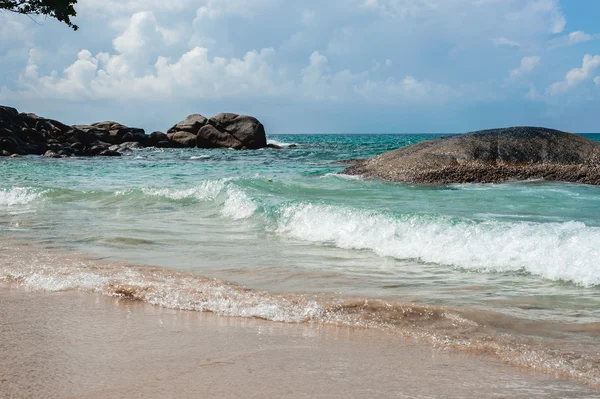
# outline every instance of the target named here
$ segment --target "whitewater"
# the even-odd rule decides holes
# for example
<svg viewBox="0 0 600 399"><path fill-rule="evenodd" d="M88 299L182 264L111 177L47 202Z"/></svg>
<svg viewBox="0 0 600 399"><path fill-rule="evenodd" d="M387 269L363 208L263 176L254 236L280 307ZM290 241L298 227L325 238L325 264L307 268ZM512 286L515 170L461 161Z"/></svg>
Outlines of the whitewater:
<svg viewBox="0 0 600 399"><path fill-rule="evenodd" d="M395 329L401 333L448 346L492 351L505 360L578 377L593 383L600 383L596 344L600 331L600 187L539 181L511 182L503 184L419 185L386 183L337 174L348 165L342 161L366 157L440 135L276 135L270 141L284 148L249 151L185 149L140 149L118 158L48 159L34 156L0 160L0 231L1 245L0 281L16 282L32 289L51 291L76 290L131 298L166 307L288 322L316 322ZM514 348L528 348L516 354Z"/></svg>

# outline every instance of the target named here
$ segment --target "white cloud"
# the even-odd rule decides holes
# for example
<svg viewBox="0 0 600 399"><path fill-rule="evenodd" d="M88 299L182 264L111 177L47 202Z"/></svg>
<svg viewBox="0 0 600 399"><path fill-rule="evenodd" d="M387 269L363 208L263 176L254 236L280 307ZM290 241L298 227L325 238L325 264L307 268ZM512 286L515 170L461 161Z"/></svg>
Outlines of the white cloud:
<svg viewBox="0 0 600 399"><path fill-rule="evenodd" d="M506 17L510 21L518 23L526 24L531 26L543 21L546 30L551 33L556 34L561 33L564 29L566 25L566 20L560 8L559 1L557 0L520 0L521 4L524 5L520 10L509 12ZM505 2L509 2L511 0L505 0Z"/></svg>
<svg viewBox="0 0 600 399"><path fill-rule="evenodd" d="M80 31L74 34L61 24L49 21L43 25L29 24L30 20L0 19L0 63L4 77L0 77L0 92L9 101L27 96L33 101L21 101L35 108L59 99L77 100L83 107L87 100L98 100L97 104L106 106L120 100L136 100L129 103L150 102L153 98L184 105L228 103L257 105L253 98L270 99L280 105L291 99L317 103L338 101L355 102L361 107L371 104L440 104L451 99L467 105L489 99L492 92L497 101L515 100L513 107L525 97L531 99L547 99L551 83L560 78L549 74L554 70L568 71L573 65L565 64L564 49L548 52L553 40L561 39L567 45L594 39L595 35L580 31L564 32L565 20L557 0L332 0L325 3L311 0L300 4L278 0L79 0L78 5ZM581 78L569 78L557 83L553 93L565 92ZM600 85L595 72L584 79ZM536 88L530 84L527 74L535 75ZM21 35L31 35L31 44L21 41Z"/></svg>
<svg viewBox="0 0 600 399"><path fill-rule="evenodd" d="M492 39L491 38L492 43L496 45L497 46L519 47L522 46L518 42L510 40L504 37L500 37Z"/></svg>
<svg viewBox="0 0 600 399"><path fill-rule="evenodd" d="M364 8L375 10L385 15L393 16L403 18L417 16L431 10L435 10L438 6L439 1L425 0L365 0L363 4Z"/></svg>
<svg viewBox="0 0 600 399"><path fill-rule="evenodd" d="M554 39L549 42L550 47L554 48L566 46L570 46L589 41L594 39L598 37L598 35L592 35L580 30L579 31L575 31L568 34Z"/></svg>
<svg viewBox="0 0 600 399"><path fill-rule="evenodd" d="M230 15L236 15L244 17L252 17L259 9L270 6L276 3L279 0L207 0L205 5L198 8L196 12L196 18L199 20L213 20Z"/></svg>
<svg viewBox="0 0 600 399"><path fill-rule="evenodd" d="M359 74L355 74L348 70L344 70L336 72L332 72L329 64L328 58L316 51L311 54L309 61L309 65L301 70L301 90L304 96L315 99L324 100L333 100L344 99L352 90L352 85L364 79L369 75L365 72Z"/></svg>
<svg viewBox="0 0 600 399"><path fill-rule="evenodd" d="M302 25L307 26L307 27L314 26L316 23L316 16L314 11L310 10L305 10L302 12L301 21Z"/></svg>
<svg viewBox="0 0 600 399"><path fill-rule="evenodd" d="M566 75L565 80L553 83L549 89L549 93L553 96L565 93L570 89L591 78L593 73L600 65L600 55L593 56L589 54L584 56L581 68L575 68L570 70Z"/></svg>
<svg viewBox="0 0 600 399"><path fill-rule="evenodd" d="M566 20L560 8L559 0L362 0L361 8L377 12L384 16L404 19L415 18L430 20L435 14L446 20L459 20L466 19L470 15L476 15L490 11L494 12L496 17L502 16L515 27L529 29L534 28L553 33L562 33L566 24Z"/></svg>
<svg viewBox="0 0 600 399"><path fill-rule="evenodd" d="M196 3L192 0L117 0L80 0L77 4L76 8L78 14L89 13L118 14L152 10L163 12L178 12Z"/></svg>
<svg viewBox="0 0 600 399"><path fill-rule="evenodd" d="M50 97L81 98L110 98L117 99L128 98L141 99L153 96L175 95L187 98L223 98L248 96L257 97L269 95L276 95L287 88L287 84L278 71L273 68L269 61L275 53L273 49L247 52L242 58L227 59L216 57L210 60L207 49L196 47L181 56L176 62L170 63L166 57L158 57L151 74L121 73L123 69L128 72L132 72L119 56L110 56L102 53L93 58L85 49L78 54L78 60L66 69L61 77L54 75L43 77L28 86L39 95ZM122 69L115 68L114 64L119 64Z"/></svg>
<svg viewBox="0 0 600 399"><path fill-rule="evenodd" d="M538 56L528 56L522 58L519 68L513 69L510 73L510 78L516 78L524 75L534 70L539 64L542 58Z"/></svg>
<svg viewBox="0 0 600 399"><path fill-rule="evenodd" d="M599 76L594 79L594 83L598 86L600 86L600 76Z"/></svg>
<svg viewBox="0 0 600 399"><path fill-rule="evenodd" d="M148 52L152 46L155 46L161 42L163 38L153 13L148 11L136 13L131 17L129 23L123 33L116 37L113 41L113 45L116 50L121 53L127 53L139 55Z"/></svg>
<svg viewBox="0 0 600 399"><path fill-rule="evenodd" d="M392 78L377 81L367 80L354 86L354 91L370 101L390 103L443 103L452 98L461 95L445 85L439 84L426 80L420 81L412 76L407 76L400 80Z"/></svg>
<svg viewBox="0 0 600 399"><path fill-rule="evenodd" d="M533 84L530 84L528 92L525 94L525 98L532 101L535 101L541 98L542 98L542 96L537 90Z"/></svg>
<svg viewBox="0 0 600 399"><path fill-rule="evenodd" d="M41 55L36 49L30 51L27 64L19 79L20 89L13 91L3 88L3 93L11 92L15 95L28 97L66 99L145 99L177 93L177 97L200 98L222 98L252 96L271 96L280 94L290 88L283 69L274 67L275 50L269 49L248 51L242 58L209 57L207 48L196 47L184 53L174 62L163 56L151 56L160 53L173 39L167 31L158 25L153 13L145 11L133 14L126 28L113 41L114 54L102 52L95 55L84 49L77 54L77 59L60 73L56 71L40 76L39 69Z"/></svg>
<svg viewBox="0 0 600 399"><path fill-rule="evenodd" d="M407 76L399 80L390 77L382 80L372 80L367 71L356 73L346 70L332 72L327 58L316 50L310 57L308 66L301 71L301 87L305 96L322 100L349 100L354 94L363 99L374 102L414 104L427 102L442 103L452 97L456 97L458 93L446 86L425 80L421 82L412 76Z"/></svg>
<svg viewBox="0 0 600 399"><path fill-rule="evenodd" d="M587 41L592 40L592 36L588 34L583 31L577 31L569 33L568 38L569 44L575 44Z"/></svg>
<svg viewBox="0 0 600 399"><path fill-rule="evenodd" d="M349 54L353 52L356 52L357 48L355 44L357 40L355 30L349 27L344 27L344 28L337 30L329 42L327 48L327 52L330 54L340 55L345 54Z"/></svg>

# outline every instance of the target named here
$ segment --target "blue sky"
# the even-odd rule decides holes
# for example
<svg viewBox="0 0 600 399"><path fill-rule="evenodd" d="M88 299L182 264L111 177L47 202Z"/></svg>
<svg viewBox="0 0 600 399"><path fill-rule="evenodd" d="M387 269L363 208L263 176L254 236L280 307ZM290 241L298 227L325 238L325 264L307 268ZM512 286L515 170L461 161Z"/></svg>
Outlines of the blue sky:
<svg viewBox="0 0 600 399"><path fill-rule="evenodd" d="M258 117L271 133L351 132L362 133L458 132L513 125L538 125L576 132L600 132L600 0L337 0L296 2L280 0L85 0L78 2L77 33L50 19L0 14L0 103L74 124L110 119L151 130L163 130L193 112L210 116L219 112L245 113Z"/></svg>

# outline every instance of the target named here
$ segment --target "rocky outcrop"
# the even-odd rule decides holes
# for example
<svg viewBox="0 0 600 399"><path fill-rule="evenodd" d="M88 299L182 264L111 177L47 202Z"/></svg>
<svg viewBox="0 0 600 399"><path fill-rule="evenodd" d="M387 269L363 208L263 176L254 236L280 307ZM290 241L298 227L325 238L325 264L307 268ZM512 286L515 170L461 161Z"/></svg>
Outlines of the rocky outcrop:
<svg viewBox="0 0 600 399"><path fill-rule="evenodd" d="M545 128L533 127L513 127L509 128L487 130L429 140L382 154L366 160L360 160L346 169L342 173L399 182L444 184L451 183L490 183L517 180L540 179L600 185L600 143L577 135Z"/></svg>
<svg viewBox="0 0 600 399"><path fill-rule="evenodd" d="M249 116L230 113L221 113L208 119L202 115L196 114L189 115L184 121L178 123L168 130L167 134L170 140L175 142L179 145L185 147L212 148L253 149L258 149L267 147L266 136L264 127L256 118Z"/></svg>
<svg viewBox="0 0 600 399"><path fill-rule="evenodd" d="M74 155L93 156L117 156L122 154L108 148L114 144L121 144L125 141L145 140L143 130L129 128L112 122L78 126L69 126L55 120L45 118L29 113L19 113L16 109L8 107L0 107L0 153L10 155L15 154L22 155L33 154L53 158L60 158Z"/></svg>
<svg viewBox="0 0 600 399"><path fill-rule="evenodd" d="M190 115L183 121L175 125L165 133L157 131L147 135L143 129L129 127L113 121L98 122L87 125L79 125L69 126L54 120L27 113L19 113L16 109L0 105L0 156L21 155L33 154L56 158L74 155L82 156L117 156L139 147L182 148L216 148L257 149L267 147L264 126L254 117L227 113L217 115L209 119L199 114Z"/></svg>
<svg viewBox="0 0 600 399"><path fill-rule="evenodd" d="M207 118L199 114L193 114L188 116L185 120L178 123L168 130L167 133L186 132L191 133L197 135L200 129L205 126L208 120Z"/></svg>

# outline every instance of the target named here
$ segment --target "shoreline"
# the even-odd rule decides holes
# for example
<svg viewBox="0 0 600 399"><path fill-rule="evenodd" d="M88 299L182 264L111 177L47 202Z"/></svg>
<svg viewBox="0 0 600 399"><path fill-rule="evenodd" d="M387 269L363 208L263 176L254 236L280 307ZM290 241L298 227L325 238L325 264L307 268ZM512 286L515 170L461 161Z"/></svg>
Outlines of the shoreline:
<svg viewBox="0 0 600 399"><path fill-rule="evenodd" d="M0 248L6 257L5 262L0 262L0 284L10 284L40 295L102 295L103 300L126 301L152 307L156 306L165 311L171 310L263 321L269 323L306 326L310 328L340 328L376 331L372 334L386 334L401 342L412 340L431 349L470 356L482 356L509 367L543 373L547 376L566 379L598 389L596 346L593 336L597 324L576 326L583 335L575 342L553 339L553 335L572 330L572 326L555 327L555 331L546 331L548 326L475 308L434 306L411 302L402 303L370 297L360 297L330 293L316 293L274 292L254 290L232 282L161 267L126 263L64 250L61 246L26 243L9 239Z"/></svg>
<svg viewBox="0 0 600 399"><path fill-rule="evenodd" d="M237 397L242 396L319 397L429 397L433 396L509 398L542 397L600 397L598 392L580 382L564 380L534 371L510 366L490 357L442 350L384 331L317 324L312 325L270 322L253 318L225 317L210 313L167 309L136 301L73 291L54 292L32 291L14 284L0 283L0 330L3 356L0 365L0 392L9 397L63 396L94 398L107 397L163 397L167 395L181 397Z"/></svg>

